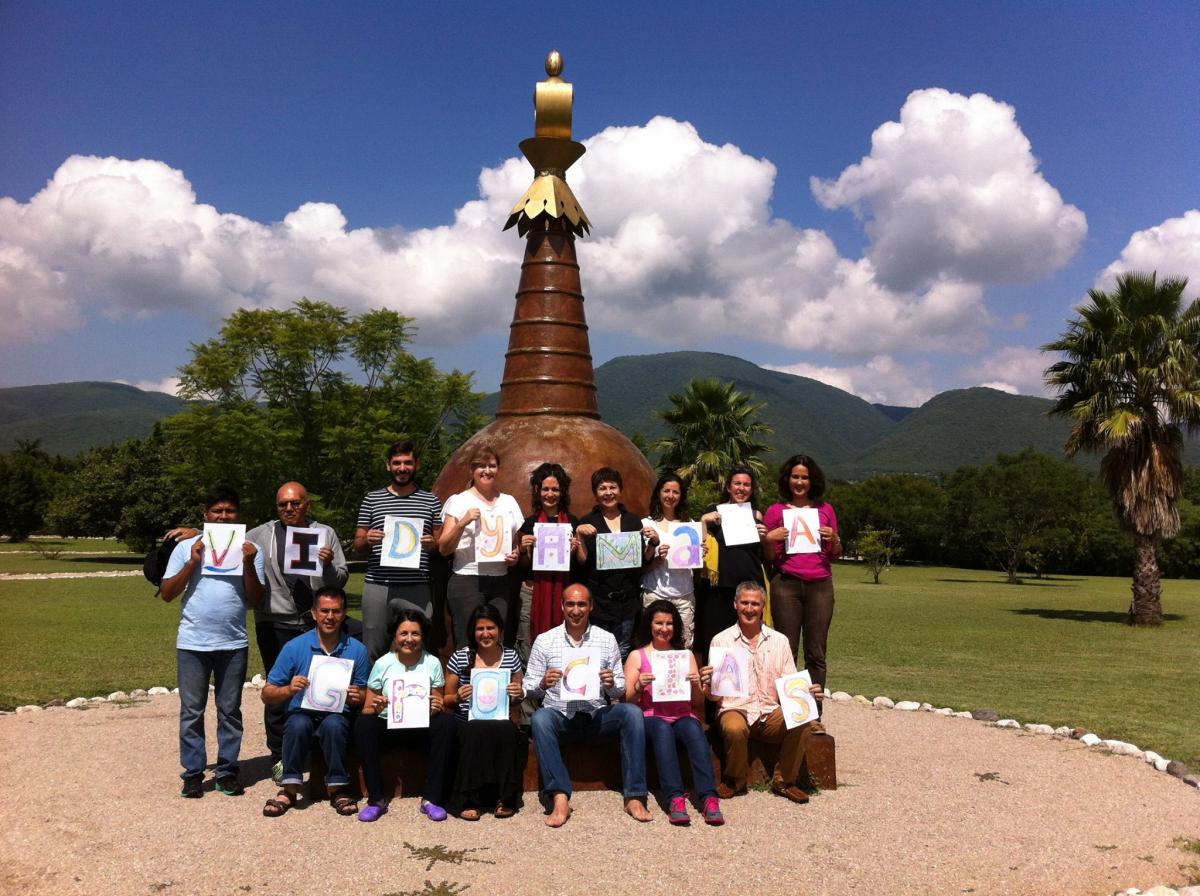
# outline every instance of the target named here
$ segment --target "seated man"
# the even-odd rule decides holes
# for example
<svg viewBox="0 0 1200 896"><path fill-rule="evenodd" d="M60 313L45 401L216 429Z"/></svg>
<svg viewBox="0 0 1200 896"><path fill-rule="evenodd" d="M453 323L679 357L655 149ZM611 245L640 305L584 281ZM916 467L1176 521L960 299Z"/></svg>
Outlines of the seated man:
<svg viewBox="0 0 1200 896"><path fill-rule="evenodd" d="M798 803L808 803L809 796L796 783L804 757L809 725L786 728L776 689L776 679L797 671L788 638L763 623L765 596L763 586L753 581L740 583L735 592L734 604L738 617L738 623L714 636L709 648L744 648L750 653L749 696L744 698L715 697L711 694L712 666L700 670L702 689L706 697L719 703L718 715L725 751L722 782L718 788L718 796L723 800L746 791L749 772L748 739L782 745L770 787L772 792ZM818 701L822 698L822 687L814 684L809 690Z"/></svg>
<svg viewBox="0 0 1200 896"><path fill-rule="evenodd" d="M645 801L647 795L643 714L639 708L619 701L625 693L624 673L616 640L610 633L589 623L592 598L585 585L572 584L562 594L564 623L539 635L532 646L524 680L531 696L544 696L543 706L532 715L532 732L545 795L553 802L546 825L559 828L570 818L571 781L561 755L561 746L568 742L620 740L625 812L638 821L652 820ZM594 700L577 699L565 691L563 679L566 651L583 648L600 655L600 681L603 693Z"/></svg>
<svg viewBox="0 0 1200 896"><path fill-rule="evenodd" d="M348 793L349 777L345 766L352 725L351 715L363 704L370 667L366 646L343 631L347 598L341 587L327 586L316 592L312 614L317 627L287 642L271 670L261 695L264 704L288 703L283 738L283 765L282 788L275 797L266 801L262 814L277 818L297 803L313 737L320 741L327 768L326 784L333 807L341 815L355 815L358 811L357 803ZM303 696L310 684L309 669L313 658L322 655L349 659L354 664L344 708L340 713L318 711L302 708Z"/></svg>

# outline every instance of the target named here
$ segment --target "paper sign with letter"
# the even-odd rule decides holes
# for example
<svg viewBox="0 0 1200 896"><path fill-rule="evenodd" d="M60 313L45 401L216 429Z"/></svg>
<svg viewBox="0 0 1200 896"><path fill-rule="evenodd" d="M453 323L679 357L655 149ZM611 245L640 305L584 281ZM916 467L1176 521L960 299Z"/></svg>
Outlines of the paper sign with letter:
<svg viewBox="0 0 1200 896"><path fill-rule="evenodd" d="M820 549L820 524L819 513L816 508L796 508L790 507L783 510L783 524L787 531L786 553L793 554L818 553Z"/></svg>
<svg viewBox="0 0 1200 896"><path fill-rule="evenodd" d="M246 529L245 524L205 523L201 537L204 544L203 571L207 575L239 576L243 575L243 549Z"/></svg>
<svg viewBox="0 0 1200 896"><path fill-rule="evenodd" d="M316 528L288 526L285 531L284 574L312 576L320 574L321 564L319 552L325 545L325 530Z"/></svg>
<svg viewBox="0 0 1200 896"><path fill-rule="evenodd" d="M702 547L704 539L702 524L697 522L680 522L670 524L669 549L667 555L668 568L677 569L695 569L704 568Z"/></svg>
<svg viewBox="0 0 1200 896"><path fill-rule="evenodd" d="M513 533L507 516L503 514L482 513L478 521L478 530L475 540L475 559L477 563L489 563L504 562L506 555L512 552Z"/></svg>
<svg viewBox="0 0 1200 896"><path fill-rule="evenodd" d="M511 679L511 669L472 669L470 681L472 690L467 720L509 719L509 697L507 689Z"/></svg>
<svg viewBox="0 0 1200 896"><path fill-rule="evenodd" d="M622 532L618 533L597 533L596 538L596 570L608 570L638 568L642 565L643 542L640 532Z"/></svg>
<svg viewBox="0 0 1200 896"><path fill-rule="evenodd" d="M589 649L567 649L563 655L563 674L559 684L561 695L564 700L598 700L600 695L600 681L599 674L601 663L600 656Z"/></svg>
<svg viewBox="0 0 1200 896"><path fill-rule="evenodd" d="M717 505L716 509L720 516L720 522L721 532L726 546L733 546L747 544L755 544L759 542L759 535L753 509L749 503L728 503Z"/></svg>
<svg viewBox="0 0 1200 896"><path fill-rule="evenodd" d="M387 515L384 520L384 536L381 543L380 566L385 567L419 569L421 561L421 538L423 534L425 522L420 519Z"/></svg>
<svg viewBox="0 0 1200 896"><path fill-rule="evenodd" d="M392 729L429 728L430 716L430 696L431 686L429 674L424 671L417 670L398 673L389 678L388 687L387 728Z"/></svg>
<svg viewBox="0 0 1200 896"><path fill-rule="evenodd" d="M815 699L808 690L812 683L807 669L776 679L776 687L786 728L791 729L815 720L818 716L818 707Z"/></svg>
<svg viewBox="0 0 1200 896"><path fill-rule="evenodd" d="M351 660L338 657L319 655L312 658L308 672L309 686L304 693L300 708L322 712L340 713L344 710L354 665Z"/></svg>
<svg viewBox="0 0 1200 896"><path fill-rule="evenodd" d="M534 541L532 561L532 569L536 571L547 571L564 572L570 570L572 528L570 524L556 523L534 523Z"/></svg>
<svg viewBox="0 0 1200 896"><path fill-rule="evenodd" d="M710 686L711 694L716 697L745 698L749 696L750 658L749 651L744 648L711 647L709 659L713 671Z"/></svg>
<svg viewBox="0 0 1200 896"><path fill-rule="evenodd" d="M656 651L651 655L651 669L654 679L651 685L651 698L653 702L682 701L691 700L691 683L687 678L690 671L691 652L686 650Z"/></svg>

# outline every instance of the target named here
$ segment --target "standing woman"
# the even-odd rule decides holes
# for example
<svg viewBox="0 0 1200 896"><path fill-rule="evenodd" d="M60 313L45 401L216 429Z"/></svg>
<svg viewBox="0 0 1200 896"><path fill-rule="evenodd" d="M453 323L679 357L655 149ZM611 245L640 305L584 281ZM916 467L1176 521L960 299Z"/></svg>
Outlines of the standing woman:
<svg viewBox="0 0 1200 896"><path fill-rule="evenodd" d="M486 604L495 605L503 618L507 618L510 592L507 571L517 561L516 532L523 518L519 506L513 496L499 492L497 477L500 461L498 453L488 443L478 447L471 456L472 482L470 488L454 495L446 502L439 548L443 556L452 557L452 574L447 586L447 601L451 615L455 646L467 644L467 622L474 608ZM513 533L513 550L505 556L493 561L476 562L476 542L482 537L502 537L505 528Z"/></svg>
<svg viewBox="0 0 1200 896"><path fill-rule="evenodd" d="M456 724L454 718L444 711L443 692L445 679L440 661L425 650L430 628L429 620L418 610L406 608L401 610L390 650L375 662L368 680L368 693L361 713L355 723L355 744L367 786L368 805L358 815L360 821L373 822L387 812L390 794L385 791L380 755L382 744L420 745L428 752L427 774L419 810L433 822L446 820L445 802L449 757L453 748ZM392 678L404 672L426 671L430 679L430 723L428 728L387 729L387 710Z"/></svg>
<svg viewBox="0 0 1200 896"><path fill-rule="evenodd" d="M585 563L587 558L586 548L575 532L578 522L577 518L570 514L570 477L559 464L546 462L536 468L530 478L532 512L520 528L520 564L527 569L526 582L531 593L527 644L531 645L538 635L563 623L562 602L562 591L572 580L572 571L532 571L533 553L536 545L535 528L536 523L556 523L569 524L572 528L571 542L572 566Z"/></svg>
<svg viewBox="0 0 1200 896"><path fill-rule="evenodd" d="M679 611L670 600L654 600L644 611L633 638L634 651L630 653L625 665L626 702L640 705L644 714L645 735L654 752L661 788L668 801L669 820L672 825L690 825L686 797L677 756L677 743L685 747L692 770L693 783L707 825L724 825L718 799L711 752L698 712L704 702L699 671L694 654L689 654L688 680L691 684L690 700L653 702L650 691L653 680L652 657L656 652L684 650Z"/></svg>
<svg viewBox="0 0 1200 896"><path fill-rule="evenodd" d="M713 636L737 623L737 613L734 607L734 596L737 586L747 580L765 586L764 562L772 563L773 553L765 539L767 531L758 502L758 487L754 473L748 466L736 465L727 474L720 503L749 504L757 525L759 542L727 546L721 523L721 515L714 504L700 518L717 543L717 583L702 590L697 607L697 650L705 657Z"/></svg>
<svg viewBox="0 0 1200 896"><path fill-rule="evenodd" d="M832 505L822 500L826 485L824 473L814 459L807 455L797 453L781 466L779 481L780 503L773 504L764 515L768 541L773 545L776 572L771 582L770 605L774 627L789 639L792 652L796 655L802 639L804 662L814 684L824 687L826 680L826 642L834 607L834 591L832 579L832 561L841 555L842 547L837 531L837 519ZM789 508L814 508L818 511L820 549L815 553L787 553L788 530L784 524L784 511ZM817 721L812 731L824 730Z"/></svg>
<svg viewBox="0 0 1200 896"><path fill-rule="evenodd" d="M694 572L690 569L673 569L669 567L667 558L670 528L673 523L691 521L687 505L687 488L681 478L673 473L661 476L653 490L650 502L650 518L644 521L643 534L647 540L654 559L645 567L642 577L643 607L647 607L659 599L666 599L676 607L682 620L682 639L685 647L691 649L694 637L695 605L695 589Z"/></svg>
<svg viewBox="0 0 1200 896"><path fill-rule="evenodd" d="M524 697L521 662L514 649L502 646L503 619L495 606L483 605L472 612L468 628L468 645L455 651L447 665L445 701L454 710L458 723L458 756L448 809L464 820L477 821L483 808L493 808L496 818L510 818L521 805L523 768L518 768L518 731L510 718L468 720L472 692L472 670L507 669L512 674L506 691L514 708Z"/></svg>

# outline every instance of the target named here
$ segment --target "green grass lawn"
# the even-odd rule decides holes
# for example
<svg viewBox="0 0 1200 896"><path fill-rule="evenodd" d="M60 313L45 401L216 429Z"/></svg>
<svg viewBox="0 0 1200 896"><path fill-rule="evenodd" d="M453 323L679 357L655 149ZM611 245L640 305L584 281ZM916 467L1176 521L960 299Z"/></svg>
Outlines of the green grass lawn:
<svg viewBox="0 0 1200 896"><path fill-rule="evenodd" d="M7 552L25 553L36 552L40 549L47 550L114 552L124 552L128 550L123 543L115 539L85 538L51 538L35 537L29 540L20 542L12 542L6 539L0 541L0 553Z"/></svg>
<svg viewBox="0 0 1200 896"><path fill-rule="evenodd" d="M1007 586L1000 574L943 568L900 568L887 571L880 586L869 584L862 568L840 564L835 573L837 603L829 643L829 685L832 690L922 701L958 709L990 708L1022 722L1080 725L1200 767L1200 726L1196 726L1196 707L1200 693L1200 582L1166 582L1164 600L1168 623L1158 630L1134 630L1123 623L1129 596L1129 580L1097 577L1058 577ZM0 632L0 653L7 673L0 687L0 707L175 683L174 637L180 609L155 597L153 587L140 578L0 582L0 606L7 610ZM351 610L357 617L362 575L350 576ZM260 659L251 644L250 674L261 671ZM25 566L32 567L35 555L25 555Z"/></svg>

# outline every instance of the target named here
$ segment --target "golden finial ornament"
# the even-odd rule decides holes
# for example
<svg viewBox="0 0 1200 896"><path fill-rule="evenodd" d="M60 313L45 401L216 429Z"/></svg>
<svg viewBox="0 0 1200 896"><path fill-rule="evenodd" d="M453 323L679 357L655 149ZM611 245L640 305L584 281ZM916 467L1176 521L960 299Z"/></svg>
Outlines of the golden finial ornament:
<svg viewBox="0 0 1200 896"><path fill-rule="evenodd" d="M583 236L590 228L590 222L565 180L566 170L585 153L585 147L572 139L573 86L561 78L563 59L558 50L552 50L546 59L545 68L548 78L535 84L535 136L520 142L520 149L535 170L534 182L513 208L503 230L516 225L522 237L539 218L565 218L575 236Z"/></svg>

